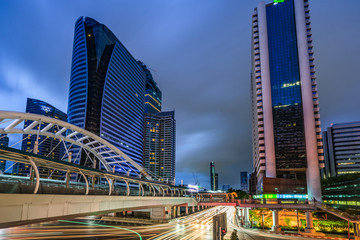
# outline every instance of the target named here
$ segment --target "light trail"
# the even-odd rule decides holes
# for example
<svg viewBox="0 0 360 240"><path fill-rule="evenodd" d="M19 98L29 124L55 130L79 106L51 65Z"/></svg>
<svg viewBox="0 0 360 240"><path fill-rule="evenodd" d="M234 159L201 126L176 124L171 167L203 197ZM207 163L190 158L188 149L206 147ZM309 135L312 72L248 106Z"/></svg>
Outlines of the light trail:
<svg viewBox="0 0 360 240"><path fill-rule="evenodd" d="M105 225L93 223L80 222L64 220L58 220L61 222L73 223L78 224L88 225L104 227L108 228L112 228L119 229L127 231L134 233L139 236L139 239L142 240L142 236L138 233L130 229L114 226L109 225Z"/></svg>

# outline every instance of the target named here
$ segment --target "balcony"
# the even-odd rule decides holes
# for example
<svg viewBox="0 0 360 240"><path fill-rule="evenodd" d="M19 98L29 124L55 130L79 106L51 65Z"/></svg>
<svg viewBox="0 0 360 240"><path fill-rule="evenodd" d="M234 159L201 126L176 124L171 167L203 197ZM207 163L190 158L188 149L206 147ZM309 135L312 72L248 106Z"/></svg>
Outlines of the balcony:
<svg viewBox="0 0 360 240"><path fill-rule="evenodd" d="M257 97L256 100L258 101L262 100L262 97Z"/></svg>
<svg viewBox="0 0 360 240"><path fill-rule="evenodd" d="M258 108L259 106L263 106L262 102L258 102L260 103L257 103Z"/></svg>
<svg viewBox="0 0 360 240"><path fill-rule="evenodd" d="M258 95L262 93L261 90L257 90L256 93Z"/></svg>
<svg viewBox="0 0 360 240"><path fill-rule="evenodd" d="M324 154L324 150L322 149L318 149L318 153L322 154L323 152Z"/></svg>
<svg viewBox="0 0 360 240"><path fill-rule="evenodd" d="M259 108L261 109L257 109L257 113L263 113L263 109Z"/></svg>

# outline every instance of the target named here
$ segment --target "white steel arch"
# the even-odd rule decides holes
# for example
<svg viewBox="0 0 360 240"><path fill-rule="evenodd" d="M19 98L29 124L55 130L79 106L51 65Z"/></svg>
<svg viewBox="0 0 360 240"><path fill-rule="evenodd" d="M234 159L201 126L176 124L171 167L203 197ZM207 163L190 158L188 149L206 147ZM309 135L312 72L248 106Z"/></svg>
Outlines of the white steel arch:
<svg viewBox="0 0 360 240"><path fill-rule="evenodd" d="M156 176L150 176L150 173L120 150L109 142L98 136L86 130L66 122L57 119L35 114L9 111L0 111L0 134L26 134L51 137L80 147L80 148L92 153L102 164L108 172L113 172L114 166L117 166L123 169L124 165L138 171L149 180L155 180ZM16 128L16 127L26 120L34 121L24 129ZM58 131L55 133L48 130L57 125ZM68 148L65 152L69 155Z"/></svg>

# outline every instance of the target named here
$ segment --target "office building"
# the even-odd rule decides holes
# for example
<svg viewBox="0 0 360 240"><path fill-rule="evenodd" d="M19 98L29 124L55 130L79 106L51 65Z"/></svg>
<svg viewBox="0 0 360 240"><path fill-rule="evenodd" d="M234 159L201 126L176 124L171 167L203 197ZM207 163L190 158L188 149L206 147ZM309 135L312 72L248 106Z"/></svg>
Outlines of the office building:
<svg viewBox="0 0 360 240"><path fill-rule="evenodd" d="M146 76L145 93L145 113L154 114L161 112L162 104L162 94L155 81L150 71L145 64L144 64L140 61L138 61L138 62L144 71Z"/></svg>
<svg viewBox="0 0 360 240"><path fill-rule="evenodd" d="M281 2L277 2L266 4L262 1L255 10L252 19L252 54L251 87L253 118L253 158L257 181L257 193L308 193L310 199L315 198L321 201L320 174L319 168L323 165L323 155L317 87L314 65L313 49L308 0L285 0Z"/></svg>
<svg viewBox="0 0 360 240"><path fill-rule="evenodd" d="M8 138L7 134L0 134L0 146L3 146L8 147L9 141L9 136ZM0 159L0 174L5 172L6 168L6 160Z"/></svg>
<svg viewBox="0 0 360 240"><path fill-rule="evenodd" d="M68 106L68 122L91 132L103 138L118 148L138 164L142 166L143 154L144 120L145 73L142 68L130 53L106 26L89 17L80 17L75 24L71 73ZM73 162L87 166L101 168L98 161L95 165L86 159L86 153L73 151ZM131 169L126 163L115 167L115 173L125 174L129 173L133 176L138 176L139 172L135 168Z"/></svg>
<svg viewBox="0 0 360 240"><path fill-rule="evenodd" d="M256 176L256 172L252 172L254 173L249 174L249 194L251 195L255 195L256 193L256 187L257 181Z"/></svg>
<svg viewBox="0 0 360 240"><path fill-rule="evenodd" d="M360 173L360 122L348 122L350 123L333 124L329 127L323 133L324 152L325 160L325 168L321 169L321 174L323 178L334 177L339 175L356 173Z"/></svg>
<svg viewBox="0 0 360 240"><path fill-rule="evenodd" d="M219 180L218 173L215 173L215 180L214 178L215 184L214 189L215 191L219 190Z"/></svg>
<svg viewBox="0 0 360 240"><path fill-rule="evenodd" d="M216 182L215 173L216 175L215 170L215 162L211 161L213 162L210 162L210 190L215 191L216 189Z"/></svg>
<svg viewBox="0 0 360 240"><path fill-rule="evenodd" d="M174 111L169 111L167 112L161 112L154 114L145 114L145 128L144 149L144 153L143 166L151 173L159 178L159 181L167 182L175 185L175 163L176 129L176 123L174 115Z"/></svg>
<svg viewBox="0 0 360 240"><path fill-rule="evenodd" d="M247 192L248 192L248 173L246 172L241 172L240 175L240 190Z"/></svg>
<svg viewBox="0 0 360 240"><path fill-rule="evenodd" d="M64 144L62 144L60 140L45 136L41 136L37 139L37 135L24 134L22 144L22 150L27 152L34 153L34 145L37 140L38 150L37 154L59 160L63 160L65 151ZM56 108L50 104L46 102L36 99L28 98L26 106L26 113L29 113L41 115L61 120L67 122L67 114ZM45 168L39 168L39 172L42 177L61 178L63 174L58 171L51 171ZM29 165L21 164L16 164L14 167L14 172L20 175L28 175L30 167ZM47 131L55 133L59 130L57 126L54 126ZM24 129L30 125L34 121L25 120L24 125ZM45 127L47 124L43 122L41 128Z"/></svg>
<svg viewBox="0 0 360 240"><path fill-rule="evenodd" d="M327 204L331 205L336 208L343 209L350 209L359 211L360 207L360 173L349 173L345 174L342 174L338 176L332 176L328 177L322 181L323 195L323 202Z"/></svg>

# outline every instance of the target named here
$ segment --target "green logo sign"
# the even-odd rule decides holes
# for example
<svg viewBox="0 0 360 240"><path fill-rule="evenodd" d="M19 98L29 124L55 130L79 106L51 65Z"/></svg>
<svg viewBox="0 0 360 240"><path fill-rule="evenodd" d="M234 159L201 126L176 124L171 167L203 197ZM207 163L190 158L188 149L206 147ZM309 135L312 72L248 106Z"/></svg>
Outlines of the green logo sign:
<svg viewBox="0 0 360 240"><path fill-rule="evenodd" d="M274 3L277 3L284 2L284 0L274 0Z"/></svg>

